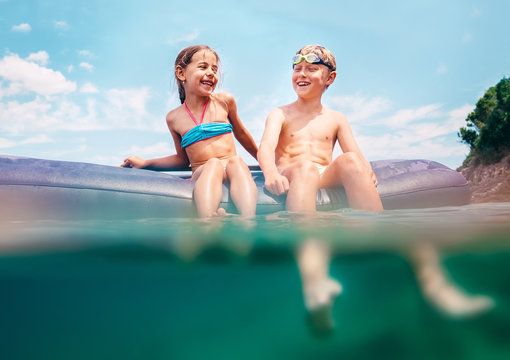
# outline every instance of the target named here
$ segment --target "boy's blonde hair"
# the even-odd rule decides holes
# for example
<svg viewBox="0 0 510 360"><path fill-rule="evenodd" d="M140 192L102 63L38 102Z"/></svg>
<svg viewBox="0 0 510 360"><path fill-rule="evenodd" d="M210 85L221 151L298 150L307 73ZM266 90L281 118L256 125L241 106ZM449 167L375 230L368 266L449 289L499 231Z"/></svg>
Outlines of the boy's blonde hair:
<svg viewBox="0 0 510 360"><path fill-rule="evenodd" d="M334 55L326 48L322 46L318 45L307 45L303 47L295 54L300 54L304 55L308 54L313 53L319 56L324 62L325 63L331 67L331 71L336 71L336 61Z"/></svg>

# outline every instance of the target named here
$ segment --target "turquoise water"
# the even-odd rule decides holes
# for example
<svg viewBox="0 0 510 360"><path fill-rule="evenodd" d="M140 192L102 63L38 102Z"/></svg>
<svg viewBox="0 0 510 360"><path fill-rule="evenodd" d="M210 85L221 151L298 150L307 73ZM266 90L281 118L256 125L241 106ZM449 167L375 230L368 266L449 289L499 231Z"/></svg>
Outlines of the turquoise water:
<svg viewBox="0 0 510 360"><path fill-rule="evenodd" d="M431 209L387 211L380 215L369 215L348 210L305 216L282 213L245 220L235 216L205 221L186 219L147 219L116 221L66 221L0 222L0 359L362 359L510 359L510 202ZM305 309L299 269L296 259L297 250L312 238L330 248L329 272L344 288L332 307L333 329L319 329ZM436 250L444 276L457 290L468 295L484 295L493 302L494 307L478 313L459 315L446 311L425 296L419 281L413 255L424 245Z"/></svg>

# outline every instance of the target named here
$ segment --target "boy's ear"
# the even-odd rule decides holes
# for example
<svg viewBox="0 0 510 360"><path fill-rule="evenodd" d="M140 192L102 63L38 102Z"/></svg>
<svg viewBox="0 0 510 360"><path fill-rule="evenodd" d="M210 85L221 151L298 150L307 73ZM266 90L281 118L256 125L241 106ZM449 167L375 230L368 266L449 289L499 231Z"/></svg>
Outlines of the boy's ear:
<svg viewBox="0 0 510 360"><path fill-rule="evenodd" d="M330 72L326 81L327 86L331 85L334 81L337 75L337 72L335 71L331 71L333 72Z"/></svg>
<svg viewBox="0 0 510 360"><path fill-rule="evenodd" d="M178 64L175 68L175 74L177 78L181 81L185 81L184 69L179 65Z"/></svg>

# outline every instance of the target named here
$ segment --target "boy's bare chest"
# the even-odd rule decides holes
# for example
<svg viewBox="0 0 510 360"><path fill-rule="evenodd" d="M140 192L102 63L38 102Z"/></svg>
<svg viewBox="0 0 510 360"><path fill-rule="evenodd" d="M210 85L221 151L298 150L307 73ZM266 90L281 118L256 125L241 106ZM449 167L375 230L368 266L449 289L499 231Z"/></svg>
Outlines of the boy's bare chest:
<svg viewBox="0 0 510 360"><path fill-rule="evenodd" d="M301 141L313 142L330 141L334 139L336 133L334 127L324 119L319 118L306 121L301 119L291 119L284 124L281 133L281 137L285 138L288 142Z"/></svg>

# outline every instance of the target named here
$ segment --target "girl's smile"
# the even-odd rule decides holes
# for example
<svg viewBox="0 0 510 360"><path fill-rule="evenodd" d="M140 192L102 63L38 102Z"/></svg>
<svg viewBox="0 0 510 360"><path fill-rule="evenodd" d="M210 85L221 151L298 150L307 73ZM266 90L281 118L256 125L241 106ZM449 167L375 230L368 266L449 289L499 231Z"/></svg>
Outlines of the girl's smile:
<svg viewBox="0 0 510 360"><path fill-rule="evenodd" d="M179 75L179 79L182 81L188 95L195 94L199 96L209 96L214 91L218 81L218 60L213 52L204 50L194 54L191 61Z"/></svg>

